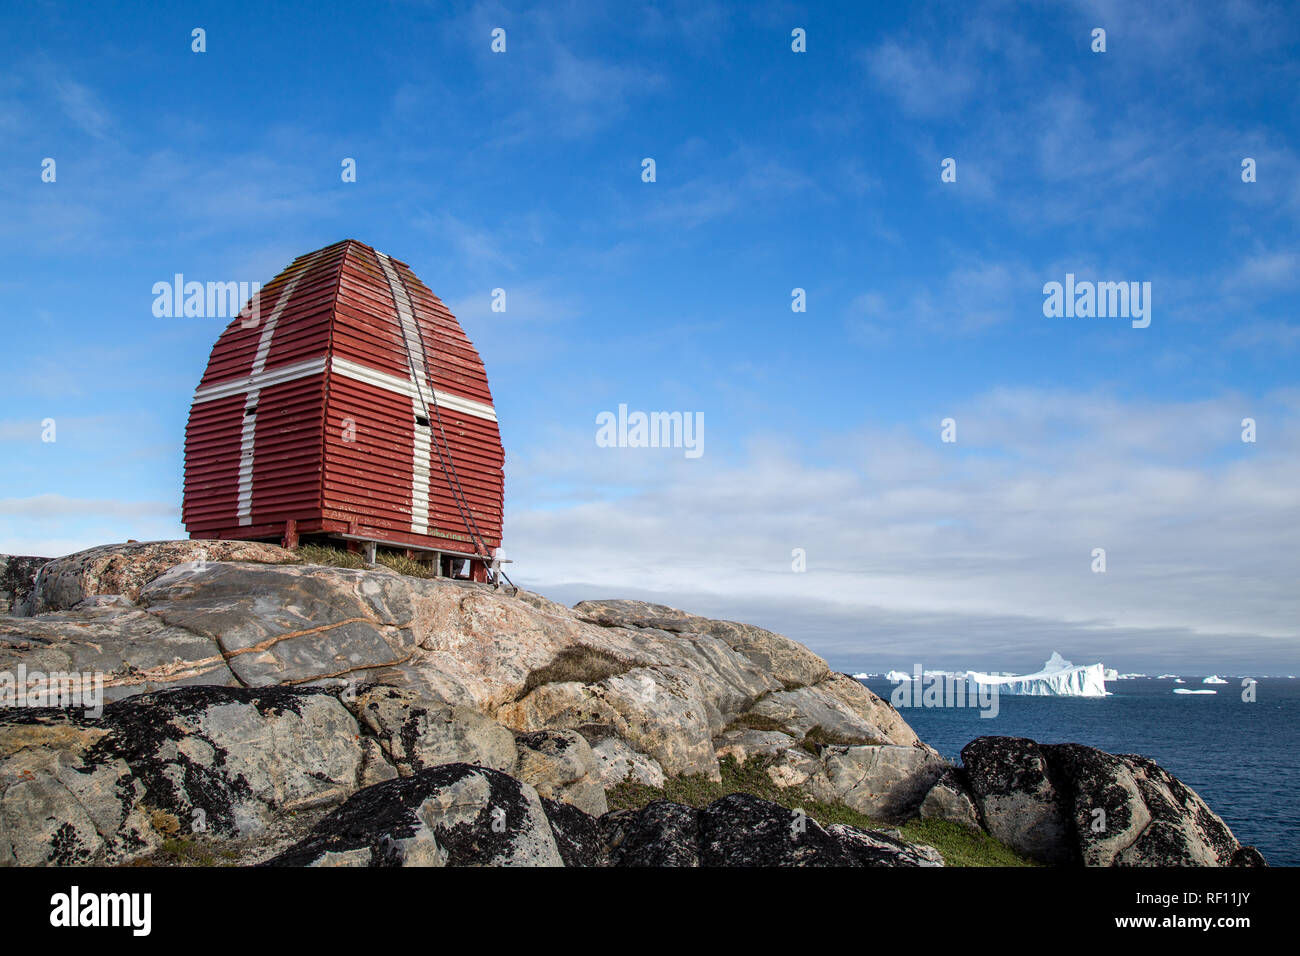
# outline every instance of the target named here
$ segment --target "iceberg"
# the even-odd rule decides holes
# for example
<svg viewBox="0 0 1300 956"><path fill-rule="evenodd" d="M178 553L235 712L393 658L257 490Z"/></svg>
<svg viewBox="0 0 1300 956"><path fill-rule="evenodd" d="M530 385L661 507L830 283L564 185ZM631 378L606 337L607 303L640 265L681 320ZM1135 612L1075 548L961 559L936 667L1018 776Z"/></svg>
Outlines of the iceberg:
<svg viewBox="0 0 1300 956"><path fill-rule="evenodd" d="M1177 679L1179 675L1173 674L1160 674L1157 679L1165 680L1166 679Z"/></svg>
<svg viewBox="0 0 1300 956"><path fill-rule="evenodd" d="M853 678L857 680L864 680L869 679L871 675L864 673L857 673L852 675Z"/></svg>
<svg viewBox="0 0 1300 956"><path fill-rule="evenodd" d="M1207 684L1227 684L1228 681L1216 675L1210 675L1203 679L1202 683Z"/></svg>
<svg viewBox="0 0 1300 956"><path fill-rule="evenodd" d="M894 683L898 683L904 681L911 680L913 675L906 672L895 670L890 670L885 676L886 680Z"/></svg>
<svg viewBox="0 0 1300 956"><path fill-rule="evenodd" d="M1075 665L1054 651L1051 657L1044 665L1042 670L1033 674L1004 676L968 671L965 678L974 684L996 686L999 693L1015 696L1068 696L1103 697L1107 695L1104 678L1105 668L1099 663L1088 665Z"/></svg>
<svg viewBox="0 0 1300 956"><path fill-rule="evenodd" d="M1183 695L1215 695L1218 691L1207 689L1198 689L1174 688L1172 693Z"/></svg>
<svg viewBox="0 0 1300 956"><path fill-rule="evenodd" d="M1105 668L1103 674L1105 681L1114 681L1119 679L1119 675L1117 670L1113 668Z"/></svg>

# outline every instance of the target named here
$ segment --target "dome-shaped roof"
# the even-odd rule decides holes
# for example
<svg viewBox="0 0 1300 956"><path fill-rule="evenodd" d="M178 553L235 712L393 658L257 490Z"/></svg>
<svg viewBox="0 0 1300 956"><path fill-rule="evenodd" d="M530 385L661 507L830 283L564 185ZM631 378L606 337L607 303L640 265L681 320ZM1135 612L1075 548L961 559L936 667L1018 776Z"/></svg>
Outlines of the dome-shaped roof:
<svg viewBox="0 0 1300 956"><path fill-rule="evenodd" d="M482 360L454 316L405 264L355 240L346 240L298 258L264 287L218 339L197 390L187 431L184 519L192 537L282 537L290 520L298 534L336 534L416 547L479 554L500 544L503 495L503 456L492 398Z"/></svg>

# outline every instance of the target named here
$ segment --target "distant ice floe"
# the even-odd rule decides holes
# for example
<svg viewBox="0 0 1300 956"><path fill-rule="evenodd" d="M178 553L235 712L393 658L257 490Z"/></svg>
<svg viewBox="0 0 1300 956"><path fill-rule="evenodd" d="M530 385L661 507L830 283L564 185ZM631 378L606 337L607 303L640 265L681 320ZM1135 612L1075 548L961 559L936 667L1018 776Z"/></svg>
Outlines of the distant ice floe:
<svg viewBox="0 0 1300 956"><path fill-rule="evenodd" d="M895 670L889 670L885 676L885 680L895 683L912 679L912 675L906 672Z"/></svg>
<svg viewBox="0 0 1300 956"><path fill-rule="evenodd" d="M1179 675L1173 674L1161 674L1156 678L1161 680L1168 679L1177 679Z"/></svg>
<svg viewBox="0 0 1300 956"><path fill-rule="evenodd" d="M1014 696L1067 696L1100 697L1108 696L1105 687L1105 668L1099 663L1088 665L1074 665L1054 651L1041 671L1026 675L998 675L967 671L966 679L976 684L996 686L999 693Z"/></svg>
<svg viewBox="0 0 1300 956"><path fill-rule="evenodd" d="M1182 695L1215 695L1218 691L1207 689L1198 689L1174 688L1172 693Z"/></svg>
<svg viewBox="0 0 1300 956"><path fill-rule="evenodd" d="M859 680L864 680L869 679L872 675L865 673L858 673L851 675L854 679Z"/></svg>
<svg viewBox="0 0 1300 956"><path fill-rule="evenodd" d="M1226 684L1230 682L1216 675L1211 675L1206 677L1202 681L1203 684Z"/></svg>

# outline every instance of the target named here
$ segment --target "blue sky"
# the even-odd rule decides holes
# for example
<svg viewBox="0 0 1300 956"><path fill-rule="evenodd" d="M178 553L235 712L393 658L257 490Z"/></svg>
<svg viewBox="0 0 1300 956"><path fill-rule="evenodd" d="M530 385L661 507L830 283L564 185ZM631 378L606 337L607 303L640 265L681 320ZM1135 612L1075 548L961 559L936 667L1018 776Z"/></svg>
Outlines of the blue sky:
<svg viewBox="0 0 1300 956"><path fill-rule="evenodd" d="M178 537L183 433L189 400L223 320L154 318L151 287L178 272L198 281L267 281L297 255L352 236L407 262L459 317L487 363L508 456L506 545L519 581L561 599L634 595L784 629L847 669L1037 666L1052 651L1129 670L1300 672L1300 395L1295 374L1300 353L1300 146L1297 142L1300 16L1282 3L580 4L330 4L10 5L0 15L0 275L6 346L0 354L0 552L58 554L113 540ZM595 416L618 407L703 413L706 454L595 446ZM1042 285L1066 276L1152 283L1151 327L1112 318L1045 318ZM957 420L957 443L939 441L944 417ZM1258 441L1240 441L1243 417L1257 420ZM1107 573L1090 570L1094 547L1107 549ZM357 160L357 182L341 182L342 158ZM944 158L956 159L957 182L940 182ZM41 182L43 158L56 159L57 182ZM807 312L791 312L793 288L806 289ZM496 287L507 290L507 312L489 310ZM791 51L793 28L806 30L807 53ZM191 52L193 28L206 30L207 52ZM1256 160L1257 182L1242 182L1242 158ZM506 53L489 49L495 27L506 29ZM1090 50L1095 27L1106 29L1106 53ZM41 442L43 419L56 420L57 441ZM656 182L641 181L643 158L656 160ZM807 553L807 571L791 570L794 548Z"/></svg>

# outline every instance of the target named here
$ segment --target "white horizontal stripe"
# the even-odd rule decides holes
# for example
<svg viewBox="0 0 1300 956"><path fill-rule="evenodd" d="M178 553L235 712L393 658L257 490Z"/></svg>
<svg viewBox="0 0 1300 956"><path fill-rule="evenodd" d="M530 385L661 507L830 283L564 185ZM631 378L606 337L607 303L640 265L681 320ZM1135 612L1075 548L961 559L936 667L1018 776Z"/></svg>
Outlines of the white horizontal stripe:
<svg viewBox="0 0 1300 956"><path fill-rule="evenodd" d="M335 356L332 360L331 371L349 378L409 397L418 401L416 386L409 380ZM494 408L489 405L435 389L434 394L439 407L492 421L497 421Z"/></svg>
<svg viewBox="0 0 1300 956"><path fill-rule="evenodd" d="M261 389L285 382L322 373L325 367L325 359L321 357L285 366L282 366L250 375L217 383L197 390L193 400L194 404L245 394L252 389Z"/></svg>
<svg viewBox="0 0 1300 956"><path fill-rule="evenodd" d="M193 403L197 404L238 395L246 395L251 389L260 389L324 372L324 358L317 358L291 365L274 368L256 375L227 380L200 389L195 392ZM385 372L334 356L330 367L334 372L348 378L385 389L413 399L417 398L416 386L408 379L403 379ZM497 421L493 406L439 390L435 390L436 400L441 407L491 421Z"/></svg>

